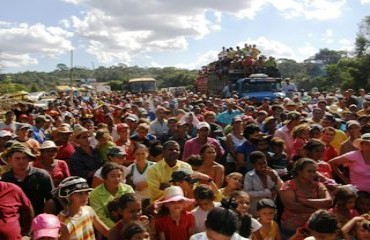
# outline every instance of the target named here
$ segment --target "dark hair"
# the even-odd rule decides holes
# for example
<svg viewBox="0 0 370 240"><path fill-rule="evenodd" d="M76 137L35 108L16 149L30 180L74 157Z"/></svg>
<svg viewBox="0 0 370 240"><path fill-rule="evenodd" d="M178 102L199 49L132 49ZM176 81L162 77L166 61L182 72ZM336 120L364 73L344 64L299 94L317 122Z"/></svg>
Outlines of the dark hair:
<svg viewBox="0 0 370 240"><path fill-rule="evenodd" d="M260 126L256 124L252 123L250 124L249 124L244 128L243 135L246 139L250 139L250 136L256 132L259 132L260 130Z"/></svg>
<svg viewBox="0 0 370 240"><path fill-rule="evenodd" d="M163 150L166 150L175 145L178 146L179 146L179 143L173 140L170 140L166 141L163 145Z"/></svg>
<svg viewBox="0 0 370 240"><path fill-rule="evenodd" d="M260 200L257 203L257 211L265 208L276 209L276 206L273 200L265 198Z"/></svg>
<svg viewBox="0 0 370 240"><path fill-rule="evenodd" d="M298 172L302 171L305 167L312 164L317 166L317 163L313 160L309 158L300 158L296 163L295 161L293 173L296 177L298 173Z"/></svg>
<svg viewBox="0 0 370 240"><path fill-rule="evenodd" d="M347 186L342 186L344 187L340 187L334 197L333 204L335 206L344 206L347 202L348 200L352 198L356 198L357 196L356 192L351 187Z"/></svg>
<svg viewBox="0 0 370 240"><path fill-rule="evenodd" d="M140 233L148 232L148 230L141 224L137 222L131 222L133 223L129 223L125 228L124 226L122 233L121 231L121 235L120 239L123 240L131 240L134 235Z"/></svg>
<svg viewBox="0 0 370 240"><path fill-rule="evenodd" d="M124 171L122 167L123 166L121 166L116 163L112 162L106 162L103 166L101 172L101 177L104 179L106 179L108 174L112 171L117 169L121 171L123 173Z"/></svg>
<svg viewBox="0 0 370 240"><path fill-rule="evenodd" d="M207 143L203 145L202 145L199 151L199 154L202 155L204 154L208 147L209 148L214 148L216 151L216 147L214 145Z"/></svg>
<svg viewBox="0 0 370 240"><path fill-rule="evenodd" d="M143 148L147 150L148 152L148 149L146 145L140 143L136 143L134 146L133 153L136 153L134 152L140 148Z"/></svg>
<svg viewBox="0 0 370 240"><path fill-rule="evenodd" d="M259 151L252 151L254 152L250 153L249 159L251 163L251 164L255 164L258 160L262 159L266 159L266 155L263 152Z"/></svg>
<svg viewBox="0 0 370 240"><path fill-rule="evenodd" d="M321 233L334 234L336 231L338 227L338 222L334 214L327 211L328 210L324 210L320 209L313 213L308 221L308 225L309 229L313 230L319 233Z"/></svg>
<svg viewBox="0 0 370 240"><path fill-rule="evenodd" d="M205 225L207 229L214 231L220 234L228 236L232 236L237 230L239 227L239 221L237 216L236 213L230 210L224 208L216 207L215 207L208 213L207 218L205 222Z"/></svg>
<svg viewBox="0 0 370 240"><path fill-rule="evenodd" d="M160 142L156 141L151 141L149 145L149 155L153 157L157 157L159 155L163 153L163 147Z"/></svg>
<svg viewBox="0 0 370 240"><path fill-rule="evenodd" d="M203 161L200 155L197 155L193 154L189 156L186 160L186 162L192 166L193 167L198 167L202 165Z"/></svg>
<svg viewBox="0 0 370 240"><path fill-rule="evenodd" d="M204 185L200 185L196 187L193 192L194 192L194 198L197 200L211 200L213 201L215 197L213 190L209 187Z"/></svg>
<svg viewBox="0 0 370 240"><path fill-rule="evenodd" d="M321 140L315 139L310 139L303 147L305 151L311 152L317 148L322 146L325 147L325 142L324 144Z"/></svg>
<svg viewBox="0 0 370 240"><path fill-rule="evenodd" d="M249 196L248 193L247 193L243 191L233 191L229 196L228 202L229 202L230 209L235 211L239 217L240 225L238 229L238 233L243 237L247 238L251 235L252 225L252 218L251 216L247 214L248 215L241 216L236 210L238 204L237 202L237 198L244 196Z"/></svg>
<svg viewBox="0 0 370 240"><path fill-rule="evenodd" d="M114 219L114 218L111 213L117 211L118 211L119 207L119 198L116 198L114 199L107 204L107 208L108 214L111 220L115 221L119 219Z"/></svg>
<svg viewBox="0 0 370 240"><path fill-rule="evenodd" d="M141 202L140 198L134 193L127 193L119 197L119 209L123 210L126 209L127 205L131 202Z"/></svg>

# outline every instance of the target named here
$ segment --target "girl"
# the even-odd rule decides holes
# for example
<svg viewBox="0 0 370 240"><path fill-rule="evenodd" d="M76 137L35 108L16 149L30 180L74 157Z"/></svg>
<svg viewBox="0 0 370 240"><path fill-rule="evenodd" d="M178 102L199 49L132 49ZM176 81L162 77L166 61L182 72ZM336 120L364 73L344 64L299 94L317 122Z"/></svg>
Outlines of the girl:
<svg viewBox="0 0 370 240"><path fill-rule="evenodd" d="M89 193L92 189L89 186L86 180L79 177L73 176L65 179L64 183L58 190L58 196L67 200L67 204L62 212L58 215L60 222L66 225L69 233L69 240L95 240L95 235L94 230L96 230L105 237L109 236L108 235L108 228L97 216L95 212L91 207L86 205L88 201Z"/></svg>
<svg viewBox="0 0 370 240"><path fill-rule="evenodd" d="M119 207L118 212L121 217L121 218L117 223L115 226L110 229L109 234L108 240L121 240L121 233L124 228L130 223L134 221L140 221L144 224L148 224L147 217L142 215L141 216L142 210L141 199L136 195L133 193L128 193L124 195L122 195L119 199Z"/></svg>
<svg viewBox="0 0 370 240"><path fill-rule="evenodd" d="M150 235L148 231L143 225L139 223L134 222L132 223L131 223L125 227L122 233L121 240L150 240Z"/></svg>
<svg viewBox="0 0 370 240"><path fill-rule="evenodd" d="M229 198L223 199L222 204L226 209L230 209L236 212L239 218L240 224L239 229L238 227L238 232L242 237L249 238L253 232L253 239L264 240L259 232L261 225L257 220L250 216L248 212L250 205L250 200L249 196L246 192L242 191L235 191L230 194Z"/></svg>
<svg viewBox="0 0 370 240"><path fill-rule="evenodd" d="M274 218L276 214L276 206L274 202L270 199L261 199L257 204L257 209L259 218L258 219L259 222L262 226L259 231L264 240L281 240L281 234L280 236L279 226L274 220Z"/></svg>
<svg viewBox="0 0 370 240"><path fill-rule="evenodd" d="M190 212L186 212L185 209L189 204L193 203L193 200L185 197L183 192L181 188L177 186L170 186L164 190L163 200L157 202L156 204L162 206L159 213L160 217L155 220L155 228L160 240L170 240L174 239L179 240L185 240L189 239L194 232L194 226L195 222L194 217Z"/></svg>
<svg viewBox="0 0 370 240"><path fill-rule="evenodd" d="M341 229L345 240L369 240L370 238L370 217L367 213L363 215L359 216L353 218L344 225Z"/></svg>
<svg viewBox="0 0 370 240"><path fill-rule="evenodd" d="M69 240L68 231L65 225L61 224L59 219L55 215L42 213L44 214L40 214L33 219L31 227L31 239L34 240Z"/></svg>
<svg viewBox="0 0 370 240"><path fill-rule="evenodd" d="M220 190L224 197L229 197L230 193L237 190L241 190L242 188L243 179L243 175L237 172L233 172L226 176L225 182L226 180L226 185L225 187L220 189Z"/></svg>
<svg viewBox="0 0 370 240"><path fill-rule="evenodd" d="M224 167L220 164L215 161L216 159L217 151L216 153L216 148L211 144L204 144L200 149L200 155L202 160L202 164L198 170L198 171L207 175L215 182L218 188L219 188L223 186L224 178Z"/></svg>
<svg viewBox="0 0 370 240"><path fill-rule="evenodd" d="M147 181L147 171L149 167L155 164L155 163L148 160L149 153L147 147L143 144L136 144L133 153L135 159L135 163L131 164L128 168L129 174L128 179L129 177L129 182L133 187L135 191L136 195L142 199L143 206L144 210L149 204L149 193Z"/></svg>
<svg viewBox="0 0 370 240"><path fill-rule="evenodd" d="M339 188L336 194L335 193L333 208L329 210L334 213L336 216L341 226L345 224L351 219L359 215L356 209L355 210L356 193L350 186L344 186Z"/></svg>

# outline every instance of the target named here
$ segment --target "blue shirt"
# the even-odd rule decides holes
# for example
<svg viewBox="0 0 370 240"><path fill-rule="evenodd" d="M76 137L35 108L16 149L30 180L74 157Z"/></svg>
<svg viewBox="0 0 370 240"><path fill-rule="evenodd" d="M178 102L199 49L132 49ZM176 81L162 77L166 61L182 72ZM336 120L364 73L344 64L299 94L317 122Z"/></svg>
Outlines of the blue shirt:
<svg viewBox="0 0 370 240"><path fill-rule="evenodd" d="M219 113L216 117L216 122L218 122L227 125L231 124L232 120L235 116L238 116L242 114L239 110L232 110L230 113L227 109L226 111Z"/></svg>

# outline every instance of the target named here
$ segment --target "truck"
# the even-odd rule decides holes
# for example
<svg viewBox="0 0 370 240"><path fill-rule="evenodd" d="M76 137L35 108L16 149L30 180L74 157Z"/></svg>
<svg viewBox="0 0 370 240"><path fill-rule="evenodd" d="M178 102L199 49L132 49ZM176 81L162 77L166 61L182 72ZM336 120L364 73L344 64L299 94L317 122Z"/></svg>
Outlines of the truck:
<svg viewBox="0 0 370 240"><path fill-rule="evenodd" d="M156 81L154 78L146 77L144 78L135 78L128 80L128 89L126 89L132 93L147 92L153 92L157 91L157 88Z"/></svg>

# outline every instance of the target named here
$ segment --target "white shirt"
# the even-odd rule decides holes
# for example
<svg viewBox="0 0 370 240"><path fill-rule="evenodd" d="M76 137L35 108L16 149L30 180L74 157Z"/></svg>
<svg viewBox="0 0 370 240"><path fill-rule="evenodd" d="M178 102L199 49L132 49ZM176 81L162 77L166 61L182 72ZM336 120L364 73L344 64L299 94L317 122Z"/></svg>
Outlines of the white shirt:
<svg viewBox="0 0 370 240"><path fill-rule="evenodd" d="M202 232L206 230L205 226L205 222L209 211L206 211L202 209L198 206L191 211L191 213L194 217L195 221L194 232L197 233ZM213 202L215 208L221 206L221 203L219 202Z"/></svg>
<svg viewBox="0 0 370 240"><path fill-rule="evenodd" d="M207 236L205 232L200 232L202 233L198 233L191 236L190 240L208 240ZM245 238L241 236L237 233L234 233L232 237L231 236L230 240L248 240L248 238Z"/></svg>

